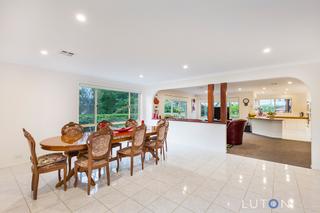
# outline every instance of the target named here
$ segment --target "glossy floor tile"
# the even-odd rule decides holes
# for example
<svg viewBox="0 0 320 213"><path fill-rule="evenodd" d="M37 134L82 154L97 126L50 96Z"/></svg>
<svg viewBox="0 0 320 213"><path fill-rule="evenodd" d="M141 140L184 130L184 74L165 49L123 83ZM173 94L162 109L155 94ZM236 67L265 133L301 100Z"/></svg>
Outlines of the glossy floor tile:
<svg viewBox="0 0 320 213"><path fill-rule="evenodd" d="M224 155L192 149L187 147L177 147L169 145L169 151L166 156L166 161L161 160L157 166L150 156L146 157L145 168L142 172L139 157L135 161L134 175L130 177L129 168L130 162L126 159L122 160L119 173L115 171L116 165L113 161L110 166L111 174L111 186L107 185L104 169L102 172L102 176L99 180L96 170L93 176L97 184L92 188L90 197L86 195L87 177L83 174L79 174L79 183L77 188L73 187L73 178L68 184L67 192L55 187L57 180L57 173L43 174L40 179L38 197L37 201L32 200L30 189L31 179L30 164L28 163L8 168L0 169L0 212L98 212L195 212L258 212L320 212L320 172L315 170L276 163L228 154Z"/></svg>

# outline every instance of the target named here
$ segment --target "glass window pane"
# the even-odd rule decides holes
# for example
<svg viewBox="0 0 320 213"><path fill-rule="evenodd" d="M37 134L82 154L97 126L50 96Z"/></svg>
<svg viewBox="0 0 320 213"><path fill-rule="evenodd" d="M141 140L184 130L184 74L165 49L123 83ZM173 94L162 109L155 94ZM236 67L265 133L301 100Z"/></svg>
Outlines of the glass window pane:
<svg viewBox="0 0 320 213"><path fill-rule="evenodd" d="M276 112L291 112L291 99L276 99L275 108Z"/></svg>
<svg viewBox="0 0 320 213"><path fill-rule="evenodd" d="M186 118L187 116L187 102L183 101L180 101L179 106L180 110L179 108L180 112L180 117L182 118Z"/></svg>
<svg viewBox="0 0 320 213"><path fill-rule="evenodd" d="M111 122L124 122L128 119L129 115L129 109L128 111L129 102L128 104L129 97L129 93L127 92L104 90L98 89L97 92L97 122L99 122L103 120L107 120Z"/></svg>
<svg viewBox="0 0 320 213"><path fill-rule="evenodd" d="M201 113L200 111L201 117L203 117L207 118L208 110L208 103L200 103L201 109Z"/></svg>
<svg viewBox="0 0 320 213"><path fill-rule="evenodd" d="M172 105L171 107L171 101L167 99L165 100L164 113L171 113L171 109Z"/></svg>
<svg viewBox="0 0 320 213"><path fill-rule="evenodd" d="M274 99L263 99L259 100L259 105L262 110L262 112L275 112L275 106Z"/></svg>
<svg viewBox="0 0 320 213"><path fill-rule="evenodd" d="M175 113L179 113L180 112L180 108L179 103L178 101L173 101L172 104L172 112Z"/></svg>
<svg viewBox="0 0 320 213"><path fill-rule="evenodd" d="M130 93L130 118L136 120L140 119L139 118L139 94L137 93Z"/></svg>
<svg viewBox="0 0 320 213"><path fill-rule="evenodd" d="M185 101L171 100L167 99L165 100L164 111L164 116L167 117L185 118L187 117L187 102Z"/></svg>
<svg viewBox="0 0 320 213"><path fill-rule="evenodd" d="M82 124L94 124L94 120L95 116L94 117L95 105L95 92L93 88L81 87L80 86L79 95L79 123Z"/></svg>
<svg viewBox="0 0 320 213"><path fill-rule="evenodd" d="M239 112L239 102L237 101L232 101L230 102L229 103L229 114L231 119L235 119L240 117Z"/></svg>
<svg viewBox="0 0 320 213"><path fill-rule="evenodd" d="M89 126L91 127L86 127L84 128L84 132L94 132L95 130L95 126Z"/></svg>

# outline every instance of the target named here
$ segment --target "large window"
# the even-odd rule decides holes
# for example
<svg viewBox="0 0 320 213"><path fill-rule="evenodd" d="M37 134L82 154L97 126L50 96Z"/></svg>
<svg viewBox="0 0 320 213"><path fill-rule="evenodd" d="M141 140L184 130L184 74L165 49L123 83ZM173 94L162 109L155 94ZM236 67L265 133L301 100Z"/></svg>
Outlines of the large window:
<svg viewBox="0 0 320 213"><path fill-rule="evenodd" d="M240 117L239 104L239 98L229 98L227 103L229 108L229 115L230 119L238 119Z"/></svg>
<svg viewBox="0 0 320 213"><path fill-rule="evenodd" d="M80 87L79 96L79 120L80 124L84 125L87 129L91 130L95 127L97 123L103 120L107 120L111 122L117 126L122 126L127 119L131 118L137 120L139 119L139 94L137 93L109 90L93 88L82 86L84 87Z"/></svg>
<svg viewBox="0 0 320 213"><path fill-rule="evenodd" d="M284 113L288 113L292 112L292 99L289 99L279 98L277 99L260 99L255 102L257 102L257 106L263 111L261 112L271 112Z"/></svg>
<svg viewBox="0 0 320 213"><path fill-rule="evenodd" d="M240 117L239 108L239 99L237 98L229 98L227 104L227 105L229 109L229 118L232 119L236 119ZM200 102L200 114L201 118L203 118L207 119L208 109L208 103L206 102ZM214 102L214 107L220 107L220 102L216 101L218 102Z"/></svg>
<svg viewBox="0 0 320 213"><path fill-rule="evenodd" d="M201 109L200 114L200 115L202 118L206 118L207 120L208 110L208 103L200 103L200 109L201 107L200 111Z"/></svg>
<svg viewBox="0 0 320 213"><path fill-rule="evenodd" d="M187 118L187 102L185 101L171 99L167 99L165 100L164 109L164 116L167 117L183 118Z"/></svg>

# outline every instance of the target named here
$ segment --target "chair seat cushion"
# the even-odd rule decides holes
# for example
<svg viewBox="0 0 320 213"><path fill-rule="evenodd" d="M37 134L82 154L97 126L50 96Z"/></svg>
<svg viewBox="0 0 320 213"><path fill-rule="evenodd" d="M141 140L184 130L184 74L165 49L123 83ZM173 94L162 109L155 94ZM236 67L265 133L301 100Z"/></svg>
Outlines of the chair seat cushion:
<svg viewBox="0 0 320 213"><path fill-rule="evenodd" d="M66 156L65 156L61 153L50 153L52 154L48 154L38 157L38 167L42 167L57 163L61 163L66 162Z"/></svg>
<svg viewBox="0 0 320 213"><path fill-rule="evenodd" d="M132 147L128 147L124 148L120 150L118 150L118 153L121 155L125 155L130 156L132 153ZM134 155L137 155L141 153L142 151L142 149L134 149L133 152Z"/></svg>
<svg viewBox="0 0 320 213"><path fill-rule="evenodd" d="M87 159L84 155L83 157L78 158L78 160L74 163L78 166L83 168L87 168L88 166L88 157ZM107 164L107 160L106 159L102 159L100 160L93 160L93 167L102 167Z"/></svg>

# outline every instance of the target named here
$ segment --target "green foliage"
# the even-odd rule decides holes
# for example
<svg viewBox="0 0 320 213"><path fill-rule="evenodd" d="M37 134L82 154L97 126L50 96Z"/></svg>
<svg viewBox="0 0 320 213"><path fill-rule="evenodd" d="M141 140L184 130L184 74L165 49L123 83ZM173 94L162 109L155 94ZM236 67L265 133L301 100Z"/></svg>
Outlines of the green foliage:
<svg viewBox="0 0 320 213"><path fill-rule="evenodd" d="M90 88L85 87L81 87L79 91L79 120L80 124L95 124L95 95L97 95L97 122L100 122L102 120L107 120L113 122L122 122L126 121L129 117L129 107L130 109L130 118L138 120L139 115L139 93L133 93L117 91L106 90ZM129 94L130 96L130 104L129 101Z"/></svg>
<svg viewBox="0 0 320 213"><path fill-rule="evenodd" d="M229 109L229 114L231 119L234 118L239 118L239 105L237 104L238 105L234 104L230 104Z"/></svg>
<svg viewBox="0 0 320 213"><path fill-rule="evenodd" d="M262 105L264 106L260 106L260 107L263 113L264 112L275 112L275 107L272 105Z"/></svg>
<svg viewBox="0 0 320 213"><path fill-rule="evenodd" d="M187 103L186 101L170 100L166 99L165 101L164 112L164 116L167 117L185 118L186 118L187 114Z"/></svg>

